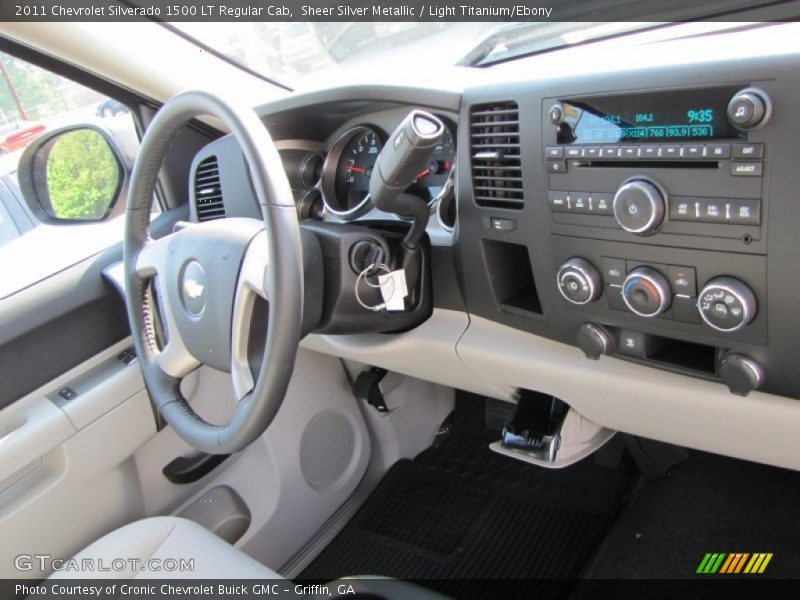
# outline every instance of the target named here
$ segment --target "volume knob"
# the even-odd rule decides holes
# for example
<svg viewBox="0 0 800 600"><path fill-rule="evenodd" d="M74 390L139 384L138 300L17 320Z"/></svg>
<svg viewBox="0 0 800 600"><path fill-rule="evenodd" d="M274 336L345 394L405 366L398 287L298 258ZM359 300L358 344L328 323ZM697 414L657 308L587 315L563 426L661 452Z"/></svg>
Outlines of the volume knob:
<svg viewBox="0 0 800 600"><path fill-rule="evenodd" d="M665 210L665 196L655 184L643 179L633 179L623 184L616 193L613 200L613 210L615 218L622 228L629 232L641 235L646 235L654 232L662 223Z"/></svg>

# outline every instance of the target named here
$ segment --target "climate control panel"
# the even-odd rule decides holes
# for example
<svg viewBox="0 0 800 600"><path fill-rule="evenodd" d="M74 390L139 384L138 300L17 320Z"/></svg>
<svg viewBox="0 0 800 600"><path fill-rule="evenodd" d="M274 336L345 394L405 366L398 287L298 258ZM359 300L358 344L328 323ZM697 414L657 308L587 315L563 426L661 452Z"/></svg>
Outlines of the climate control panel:
<svg viewBox="0 0 800 600"><path fill-rule="evenodd" d="M712 261L704 263L700 277L696 267L605 256L571 256L557 269L557 285L563 299L567 304L589 311L644 321L658 322L664 325L671 321L695 326L700 330L716 336L728 336L745 332L759 313L757 295L747 283L735 275L721 275L716 272L709 273L710 268L720 268Z"/></svg>

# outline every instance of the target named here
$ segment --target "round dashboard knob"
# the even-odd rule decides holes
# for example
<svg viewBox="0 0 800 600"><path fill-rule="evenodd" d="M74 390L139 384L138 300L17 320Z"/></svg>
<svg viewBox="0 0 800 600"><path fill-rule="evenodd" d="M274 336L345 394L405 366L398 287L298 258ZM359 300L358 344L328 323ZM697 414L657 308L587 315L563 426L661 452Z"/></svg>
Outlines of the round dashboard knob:
<svg viewBox="0 0 800 600"><path fill-rule="evenodd" d="M561 266L557 274L557 282L560 293L568 302L579 305L586 304L593 301L599 297L601 290L600 276L596 269L587 260L580 258L572 258Z"/></svg>
<svg viewBox="0 0 800 600"><path fill-rule="evenodd" d="M764 372L761 366L757 362L750 358L739 354L728 354L723 357L719 364L719 374L721 379L729 388L731 392L738 395L745 396L750 392L759 388L762 384L764 380Z"/></svg>
<svg viewBox="0 0 800 600"><path fill-rule="evenodd" d="M597 360L601 356L613 352L615 343L614 338L608 330L601 326L588 322L581 325L578 331L576 340L579 347L589 359Z"/></svg>
<svg viewBox="0 0 800 600"><path fill-rule="evenodd" d="M655 317L663 313L669 308L671 301L671 293L669 283L661 273L649 267L638 267L630 272L625 279L622 288L622 295L625 303L630 310L641 317Z"/></svg>
<svg viewBox="0 0 800 600"><path fill-rule="evenodd" d="M548 116L550 121L553 125L560 125L564 121L565 115L565 110L563 104L557 102L551 106L548 112Z"/></svg>
<svg viewBox="0 0 800 600"><path fill-rule="evenodd" d="M771 102L766 92L757 88L746 88L736 93L728 104L727 111L728 119L734 127L743 131L755 129L766 124L771 114Z"/></svg>
<svg viewBox="0 0 800 600"><path fill-rule="evenodd" d="M719 331L729 333L736 332L742 329L754 319L757 309L757 302L755 296L748 286L739 280L729 276L722 276L709 280L699 295L698 308L702 319L711 327Z"/></svg>
<svg viewBox="0 0 800 600"><path fill-rule="evenodd" d="M617 191L613 200L613 210L615 218L621 227L627 231L635 234L644 235L652 233L661 225L664 216L666 199L664 194L655 184L643 179L634 179L623 184Z"/></svg>

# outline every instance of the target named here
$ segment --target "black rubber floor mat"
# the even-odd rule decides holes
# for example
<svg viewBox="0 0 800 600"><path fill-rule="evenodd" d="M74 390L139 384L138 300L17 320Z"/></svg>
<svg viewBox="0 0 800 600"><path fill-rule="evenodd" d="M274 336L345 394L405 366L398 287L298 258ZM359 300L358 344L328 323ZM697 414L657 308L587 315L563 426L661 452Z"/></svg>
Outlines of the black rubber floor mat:
<svg viewBox="0 0 800 600"><path fill-rule="evenodd" d="M382 575L414 581L456 598L478 598L497 593L500 582L507 596L518 581L518 592L532 597L561 596L569 579L576 577L593 549L602 539L614 515L629 472L627 461L612 470L598 465L589 459L563 470L542 469L489 451L487 443L496 437L485 429L479 419L463 422L470 414L453 415L449 433L415 460L398 462L349 524L301 575L300 580L328 580L349 575ZM556 585L542 584L546 590L535 589L535 580L558 580Z"/></svg>
<svg viewBox="0 0 800 600"><path fill-rule="evenodd" d="M769 553L773 555L766 569L757 578L797 578L800 574L800 555L797 550L800 533L800 521L797 517L800 504L800 473L753 463L697 452L687 461L674 467L667 476L652 483L622 512L598 555L598 559L587 576L599 578L683 579L697 577L707 579L715 575L695 574L706 553ZM720 575L729 578L737 575ZM746 578L754 575L739 575Z"/></svg>

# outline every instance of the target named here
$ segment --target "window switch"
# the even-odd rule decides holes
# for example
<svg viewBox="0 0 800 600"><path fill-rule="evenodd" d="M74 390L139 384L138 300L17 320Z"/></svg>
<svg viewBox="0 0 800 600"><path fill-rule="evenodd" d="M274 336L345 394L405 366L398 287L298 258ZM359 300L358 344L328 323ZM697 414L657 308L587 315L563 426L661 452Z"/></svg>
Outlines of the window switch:
<svg viewBox="0 0 800 600"><path fill-rule="evenodd" d="M77 397L78 394L71 388L67 386L58 391L58 395L65 400L69 401Z"/></svg>

